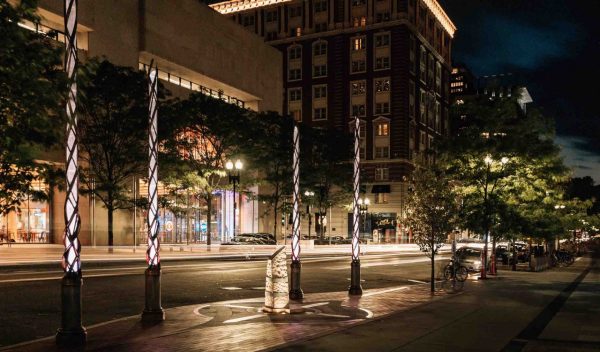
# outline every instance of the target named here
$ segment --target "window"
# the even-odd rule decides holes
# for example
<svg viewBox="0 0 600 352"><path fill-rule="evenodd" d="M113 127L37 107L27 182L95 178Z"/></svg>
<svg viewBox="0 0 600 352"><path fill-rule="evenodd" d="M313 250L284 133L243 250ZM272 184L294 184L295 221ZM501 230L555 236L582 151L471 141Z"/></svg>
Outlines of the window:
<svg viewBox="0 0 600 352"><path fill-rule="evenodd" d="M324 65L315 65L313 68L313 77L323 77L327 76L327 66L326 64Z"/></svg>
<svg viewBox="0 0 600 352"><path fill-rule="evenodd" d="M276 40L278 37L278 33L275 31L271 31L273 32L267 32L266 35L266 40L268 41L272 40Z"/></svg>
<svg viewBox="0 0 600 352"><path fill-rule="evenodd" d="M388 136L389 134L389 124L388 122L384 122L382 123L378 123L376 126L376 136Z"/></svg>
<svg viewBox="0 0 600 352"><path fill-rule="evenodd" d="M316 33L323 32L327 31L327 23L316 23L314 26L314 30Z"/></svg>
<svg viewBox="0 0 600 352"><path fill-rule="evenodd" d="M380 103L376 103L375 106L375 114L379 115L382 114L389 114L390 112L390 107L389 102L384 102Z"/></svg>
<svg viewBox="0 0 600 352"><path fill-rule="evenodd" d="M379 23L391 20L390 19L390 14L389 12L386 12L382 13L377 13L376 15L375 22L378 23Z"/></svg>
<svg viewBox="0 0 600 352"><path fill-rule="evenodd" d="M319 108L314 108L313 111L313 120L323 120L327 119L327 108L321 107Z"/></svg>
<svg viewBox="0 0 600 352"><path fill-rule="evenodd" d="M327 53L327 42L321 41L314 43L313 46L313 55L315 56L319 56L326 55Z"/></svg>
<svg viewBox="0 0 600 352"><path fill-rule="evenodd" d="M250 16L244 16L243 21L243 25L246 26L253 26L254 24L254 16L252 15L248 15Z"/></svg>
<svg viewBox="0 0 600 352"><path fill-rule="evenodd" d="M314 9L315 13L317 13L327 11L327 0L323 0L319 1L316 1L314 4Z"/></svg>
<svg viewBox="0 0 600 352"><path fill-rule="evenodd" d="M377 70L389 69L390 67L390 58L386 56L384 57L377 57L375 63L376 63L375 68Z"/></svg>
<svg viewBox="0 0 600 352"><path fill-rule="evenodd" d="M289 8L289 18L298 17L302 15L302 6L295 6Z"/></svg>
<svg viewBox="0 0 600 352"><path fill-rule="evenodd" d="M277 10L273 11L268 11L266 12L265 19L267 23L274 22L278 20L278 14Z"/></svg>
<svg viewBox="0 0 600 352"><path fill-rule="evenodd" d="M375 46L378 47L384 47L389 46L390 41L390 37L389 33L386 33L382 34L376 34L375 37Z"/></svg>
<svg viewBox="0 0 600 352"><path fill-rule="evenodd" d="M426 142L426 133L424 131L420 131L420 143L419 141L420 146L419 150L425 150Z"/></svg>
<svg viewBox="0 0 600 352"><path fill-rule="evenodd" d="M361 6L366 4L366 0L352 0L352 6Z"/></svg>
<svg viewBox="0 0 600 352"><path fill-rule="evenodd" d="M440 94L441 94L441 64L440 62L436 62L435 71L435 88L437 93ZM459 82L461 87L463 84L463 82Z"/></svg>
<svg viewBox="0 0 600 352"><path fill-rule="evenodd" d="M415 82L411 80L409 83L409 117L414 120L415 114Z"/></svg>
<svg viewBox="0 0 600 352"><path fill-rule="evenodd" d="M375 91L378 92L386 92L390 91L390 82L389 78L385 78L383 79L376 79L375 82Z"/></svg>
<svg viewBox="0 0 600 352"><path fill-rule="evenodd" d="M288 80L290 81L299 80L302 78L301 69L299 68L293 68L289 70L289 75Z"/></svg>
<svg viewBox="0 0 600 352"><path fill-rule="evenodd" d="M352 63L351 69L351 73L356 73L365 72L366 70L366 60L364 59L361 59L357 60L353 60Z"/></svg>
<svg viewBox="0 0 600 352"><path fill-rule="evenodd" d="M302 47L298 45L294 46L293 46L288 49L288 54L289 60L292 60L301 59L302 55Z"/></svg>
<svg viewBox="0 0 600 352"><path fill-rule="evenodd" d="M375 158L379 159L382 158L389 158L389 146L384 146L382 147L375 147Z"/></svg>
<svg viewBox="0 0 600 352"><path fill-rule="evenodd" d="M354 104L356 105L352 105L352 117L357 116L361 117L366 115L366 109L364 104Z"/></svg>
<svg viewBox="0 0 600 352"><path fill-rule="evenodd" d="M415 55L416 49L416 42L415 38L411 34L410 39L410 45L409 43L410 49L409 47L410 53L410 72L415 73L416 67L416 53Z"/></svg>
<svg viewBox="0 0 600 352"><path fill-rule="evenodd" d="M324 85L313 86L313 98L316 99L326 98L327 96L327 87L328 86Z"/></svg>
<svg viewBox="0 0 600 352"><path fill-rule="evenodd" d="M366 44L366 40L364 36L360 37L355 37L351 39L352 43L352 51L360 51L365 49Z"/></svg>
<svg viewBox="0 0 600 352"><path fill-rule="evenodd" d="M384 204L388 203L388 193L375 193L374 202L377 204Z"/></svg>
<svg viewBox="0 0 600 352"><path fill-rule="evenodd" d="M364 95L366 91L366 82L364 81L355 81L351 83L351 92L353 96L360 95Z"/></svg>
<svg viewBox="0 0 600 352"><path fill-rule="evenodd" d="M426 81L426 70L427 56L426 49L422 46L420 46L420 77L421 81L425 83Z"/></svg>
<svg viewBox="0 0 600 352"><path fill-rule="evenodd" d="M421 89L420 92L420 122L422 123L426 123L426 108L427 100L425 91Z"/></svg>
<svg viewBox="0 0 600 352"><path fill-rule="evenodd" d="M387 181L389 178L389 168L376 168L375 171L375 180L378 181Z"/></svg>
<svg viewBox="0 0 600 352"><path fill-rule="evenodd" d="M298 27L294 30L296 31L292 33L292 36L294 36L294 35L298 37L302 35L302 28L300 27Z"/></svg>
<svg viewBox="0 0 600 352"><path fill-rule="evenodd" d="M297 101L301 101L302 99L302 89L300 88L291 88L293 89L289 89L289 101L292 102Z"/></svg>

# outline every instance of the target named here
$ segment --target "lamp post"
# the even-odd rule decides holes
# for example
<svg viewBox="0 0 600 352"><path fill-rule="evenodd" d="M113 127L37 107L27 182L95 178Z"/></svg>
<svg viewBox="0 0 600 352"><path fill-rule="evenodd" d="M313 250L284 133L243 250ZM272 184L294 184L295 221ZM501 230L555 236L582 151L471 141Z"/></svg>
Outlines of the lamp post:
<svg viewBox="0 0 600 352"><path fill-rule="evenodd" d="M492 169L492 166L495 162L493 158L489 155L484 158L484 162L486 166L485 173L484 201L484 209L485 219L484 248L481 259L482 263L481 270L481 279L487 279L487 269L488 265L487 261L488 245L490 233L491 221L491 211L489 201L489 194L490 190L488 188L489 183ZM508 163L509 159L506 157L501 157L500 162L502 168ZM493 252L492 254L492 260L496 261L495 260ZM491 191L495 190L493 186Z"/></svg>
<svg viewBox="0 0 600 352"><path fill-rule="evenodd" d="M307 198L307 205L308 225L308 237L309 241L311 239L311 235L312 219L311 206L312 200L314 196L314 192L308 190L304 192L304 194Z"/></svg>
<svg viewBox="0 0 600 352"><path fill-rule="evenodd" d="M80 230L79 201L78 184L79 186L78 159L77 119L77 0L64 0L64 16L66 47L65 60L65 70L68 78L69 92L66 104L67 127L66 154L66 196L64 216L65 222L65 230L63 238L65 248L62 260L64 275L61 281L61 326L56 333L56 344L63 346L79 346L86 343L86 330L82 325L82 301L81 297L82 277L80 257L81 246L78 236Z"/></svg>
<svg viewBox="0 0 600 352"><path fill-rule="evenodd" d="M230 185L233 184L233 224L232 228L233 236L235 236L236 232L236 216L237 204L235 195L236 193L236 185L240 183L240 171L243 167L243 163L238 159L235 163L231 161L227 161L225 166L227 170Z"/></svg>
<svg viewBox="0 0 600 352"><path fill-rule="evenodd" d="M370 204L370 202L369 198L363 197L365 198L359 198L358 202L359 208L360 213L363 219L363 238L366 231L366 225L368 208Z"/></svg>
<svg viewBox="0 0 600 352"><path fill-rule="evenodd" d="M151 61L148 74L149 84L149 139L148 198L149 208L147 214L148 231L146 259L148 267L145 271L145 306L142 316L142 323L156 323L165 320L165 314L161 304L161 269L159 252L160 248L158 235L159 231L158 200L158 171L157 110L157 82L158 76L157 69Z"/></svg>
<svg viewBox="0 0 600 352"><path fill-rule="evenodd" d="M291 275L291 285L289 294L289 298L295 300L303 298L303 292L301 288L301 273L300 250L300 212L299 205L300 201L299 180L299 171L300 151L299 130L298 125L294 122L293 135L293 210L292 215L293 231L291 243L292 252Z"/></svg>
<svg viewBox="0 0 600 352"><path fill-rule="evenodd" d="M349 289L349 295L362 295L362 288L360 282L360 276L359 239L359 197L360 185L360 171L359 167L360 163L360 121L357 115L354 118L355 123L354 132L354 157L353 188L354 192L353 211L353 224L352 247L351 276L351 283Z"/></svg>

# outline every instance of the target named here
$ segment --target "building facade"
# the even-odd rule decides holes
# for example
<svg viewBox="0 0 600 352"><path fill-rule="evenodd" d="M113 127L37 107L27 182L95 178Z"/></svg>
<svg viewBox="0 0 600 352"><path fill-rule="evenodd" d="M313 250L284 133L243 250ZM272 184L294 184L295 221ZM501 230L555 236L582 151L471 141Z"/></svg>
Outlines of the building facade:
<svg viewBox="0 0 600 352"><path fill-rule="evenodd" d="M179 0L175 2L164 0L120 0L116 1L80 1L78 9L78 50L80 62L92 57L104 57L115 64L143 69L153 60L159 67L158 77L173 96L184 97L194 90L252 110L282 112L283 98L282 56L279 51L264 43L263 39L246 31L196 0ZM24 200L21 210L0 218L0 234L5 238L19 242L40 242L61 243L64 226L63 213L65 194L57 188L50 202ZM181 219L165 209L161 210L161 239L165 242L189 242L205 239L206 219L205 204L192 203L193 216ZM80 238L83 244L107 245L107 213L99 201L81 196L79 209L82 222ZM115 215L115 245L145 244L145 208L134 211L118 211ZM21 23L23 28L50 35L59 42L64 43L63 0L39 0L40 23ZM213 227L215 240L232 237L233 207L233 193L221 190L215 196ZM237 231L258 231L260 204L241 196L237 224L244 224ZM141 176L131 180L131 197L147 197L147 189ZM62 149L45 154L41 159L57 163L65 163ZM46 184L39 184L38 189L48 188Z"/></svg>
<svg viewBox="0 0 600 352"><path fill-rule="evenodd" d="M409 241L409 236L402 227L408 176L416 163L427 163L435 139L448 132L449 83L452 39L456 28L436 0L231 0L211 5L214 10L228 17L231 21L264 38L265 42L280 50L283 56L283 82L285 93L282 110L301 122L315 127L334 128L344 132L350 130L355 115L361 119L361 182L365 191L364 196L371 200L363 235L376 242ZM333 210L330 217L328 234L346 236L350 234L347 208L341 207ZM308 222L304 221L302 233L306 235ZM311 224L319 225L316 218Z"/></svg>

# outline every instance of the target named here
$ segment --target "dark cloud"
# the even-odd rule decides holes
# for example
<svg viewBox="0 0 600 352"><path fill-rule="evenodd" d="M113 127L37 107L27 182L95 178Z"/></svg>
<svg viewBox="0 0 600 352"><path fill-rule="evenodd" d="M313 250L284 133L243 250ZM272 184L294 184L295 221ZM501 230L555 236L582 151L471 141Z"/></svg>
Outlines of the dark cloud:
<svg viewBox="0 0 600 352"><path fill-rule="evenodd" d="M453 45L453 60L468 65L476 75L482 75L511 72L523 78L535 102L547 116L555 118L559 143L568 141L569 160L573 162L575 157L584 159L585 163L580 170L588 170L600 176L600 100L598 96L600 81L600 26L598 22L600 15L600 0L439 0L458 28ZM570 165L580 165L579 161Z"/></svg>

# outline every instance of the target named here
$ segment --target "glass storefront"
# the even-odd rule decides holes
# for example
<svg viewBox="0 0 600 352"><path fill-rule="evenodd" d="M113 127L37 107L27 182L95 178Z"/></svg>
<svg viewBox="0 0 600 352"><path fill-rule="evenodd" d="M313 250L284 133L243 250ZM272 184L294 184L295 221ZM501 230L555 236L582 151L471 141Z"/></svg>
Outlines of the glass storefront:
<svg viewBox="0 0 600 352"><path fill-rule="evenodd" d="M50 215L48 202L37 200L28 197L23 199L17 211L12 211L7 214L0 215L0 241L5 242L9 241L19 243L48 243L50 238L49 233L49 223ZM43 182L38 182L32 186L38 191L46 191L46 186Z"/></svg>

